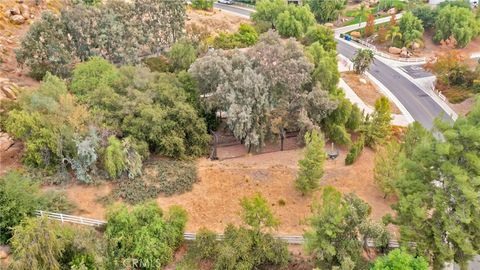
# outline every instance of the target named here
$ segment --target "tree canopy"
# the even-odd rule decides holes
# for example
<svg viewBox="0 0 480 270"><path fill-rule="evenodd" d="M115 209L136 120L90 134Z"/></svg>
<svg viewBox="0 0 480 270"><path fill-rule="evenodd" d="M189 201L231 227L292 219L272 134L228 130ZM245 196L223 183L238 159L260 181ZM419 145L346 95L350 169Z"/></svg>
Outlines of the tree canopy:
<svg viewBox="0 0 480 270"><path fill-rule="evenodd" d="M472 39L479 35L480 31L480 24L471 10L467 8L448 5L438 11L438 16L436 17L434 41L439 42L442 40L446 40L452 36L457 40L457 46L461 48L465 47Z"/></svg>
<svg viewBox="0 0 480 270"><path fill-rule="evenodd" d="M430 260L436 269L440 269L444 263L453 260L463 267L479 250L480 225L478 221L480 216L479 184L480 128L480 104L478 101L467 117L461 117L452 125L438 122L436 129L438 133L435 138L424 131L417 131L421 127L416 127L408 137L408 148L400 163L400 173L396 181L396 188L398 192L399 200L395 207L397 214L396 223L400 225L402 240L416 242L416 251Z"/></svg>

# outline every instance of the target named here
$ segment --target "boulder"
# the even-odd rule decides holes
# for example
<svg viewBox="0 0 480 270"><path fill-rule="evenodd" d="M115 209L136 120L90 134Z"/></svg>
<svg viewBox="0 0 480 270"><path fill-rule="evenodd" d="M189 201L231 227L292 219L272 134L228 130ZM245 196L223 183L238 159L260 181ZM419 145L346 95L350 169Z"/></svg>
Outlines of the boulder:
<svg viewBox="0 0 480 270"><path fill-rule="evenodd" d="M0 153L2 153L8 150L14 143L13 139L6 133L0 133ZM1 246L0 249L1 251ZM1 259L1 255L0 257Z"/></svg>
<svg viewBox="0 0 480 270"><path fill-rule="evenodd" d="M0 245L0 259L4 259L8 257L11 253L11 251L10 247L6 245L2 245L1 247Z"/></svg>
<svg viewBox="0 0 480 270"><path fill-rule="evenodd" d="M421 47L420 43L415 42L413 43L412 44L412 49L415 50L420 48Z"/></svg>
<svg viewBox="0 0 480 270"><path fill-rule="evenodd" d="M361 38L361 33L357 31L354 31L350 33L350 36L357 38Z"/></svg>
<svg viewBox="0 0 480 270"><path fill-rule="evenodd" d="M363 84L367 84L367 83L366 79L362 78L361 79L360 77L359 82Z"/></svg>
<svg viewBox="0 0 480 270"><path fill-rule="evenodd" d="M387 13L387 14L392 15L396 14L397 12L398 11L394 8L392 8L388 10Z"/></svg>
<svg viewBox="0 0 480 270"><path fill-rule="evenodd" d="M16 99L16 95L14 91L13 91L11 87L4 85L6 86L2 86L1 89L4 94L7 98L15 100Z"/></svg>
<svg viewBox="0 0 480 270"><path fill-rule="evenodd" d="M408 51L403 51L402 49L400 56L405 58L409 57L409 55Z"/></svg>
<svg viewBox="0 0 480 270"><path fill-rule="evenodd" d="M7 18L15 15L21 15L20 10L18 6L14 6L16 7L12 7L8 8L6 13L7 17Z"/></svg>
<svg viewBox="0 0 480 270"><path fill-rule="evenodd" d="M14 24L20 25L24 23L25 23L25 18L21 15L14 15L10 17L10 21Z"/></svg>
<svg viewBox="0 0 480 270"><path fill-rule="evenodd" d="M393 47L389 47L389 50L388 48L389 53L394 54L399 54L403 51L399 48L395 47L391 46Z"/></svg>
<svg viewBox="0 0 480 270"><path fill-rule="evenodd" d="M332 23L325 23L324 26L329 28L333 28L334 26L334 24Z"/></svg>
<svg viewBox="0 0 480 270"><path fill-rule="evenodd" d="M24 4L23 4L21 5L20 6L20 12L23 17L27 20L30 18L30 10L28 6Z"/></svg>

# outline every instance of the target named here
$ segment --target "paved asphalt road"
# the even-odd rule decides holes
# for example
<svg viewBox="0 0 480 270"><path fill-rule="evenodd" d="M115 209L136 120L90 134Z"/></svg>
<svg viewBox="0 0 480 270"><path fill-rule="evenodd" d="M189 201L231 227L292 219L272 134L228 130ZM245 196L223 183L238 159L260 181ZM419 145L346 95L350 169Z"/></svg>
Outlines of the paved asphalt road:
<svg viewBox="0 0 480 270"><path fill-rule="evenodd" d="M433 74L427 71L423 68L423 65L408 65L406 66L402 66L398 68L402 69L405 72L410 76L415 79L429 77L434 76Z"/></svg>
<svg viewBox="0 0 480 270"><path fill-rule="evenodd" d="M214 3L214 8L217 8L228 12L233 13L242 17L244 17L249 18L252 11L248 9L236 7L237 6L231 5L218 3Z"/></svg>
<svg viewBox="0 0 480 270"><path fill-rule="evenodd" d="M370 68L370 73L391 91L404 106L414 119L428 129L432 128L434 119L441 116L444 120L453 121L442 108L427 94L420 88L386 64L376 59ZM356 48L343 42L337 42L337 52L351 59L353 58Z"/></svg>

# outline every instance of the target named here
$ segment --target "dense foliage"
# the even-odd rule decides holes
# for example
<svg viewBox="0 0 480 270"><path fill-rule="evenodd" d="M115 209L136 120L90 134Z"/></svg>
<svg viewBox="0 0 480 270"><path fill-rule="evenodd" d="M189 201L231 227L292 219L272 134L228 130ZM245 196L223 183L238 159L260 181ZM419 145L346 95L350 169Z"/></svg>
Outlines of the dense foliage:
<svg viewBox="0 0 480 270"><path fill-rule="evenodd" d="M341 0L309 0L307 2L311 8L316 18L320 23L324 23L333 21L337 19L341 13L341 12L345 7L345 1Z"/></svg>
<svg viewBox="0 0 480 270"><path fill-rule="evenodd" d="M405 250L401 249L395 249L390 252L386 255L378 258L375 262L371 270L383 270L387 269L396 270L425 270L429 269L427 261L422 257L415 257L410 254Z"/></svg>
<svg viewBox="0 0 480 270"><path fill-rule="evenodd" d="M334 267L340 267L343 269L361 269L365 268L365 262L362 254L366 239L372 239L377 247L381 248L387 246L389 239L389 235L384 226L380 224L375 223L368 219L371 211L370 206L357 197L355 194L348 194L344 196L332 187L327 187L323 190L322 203L313 209L313 215L310 219L311 229L304 235L306 240L306 248L315 258L318 266L324 269L330 269Z"/></svg>
<svg viewBox="0 0 480 270"><path fill-rule="evenodd" d="M211 106L222 109L228 114L227 123L235 136L250 149L257 149L263 146L266 140L278 138L282 141L287 130L309 130L320 123L335 107L335 103L331 100L326 91L317 86L312 87L311 74L313 67L297 43L291 39L286 42L281 41L277 34L270 32L261 36L259 42L246 52L228 52L218 51L208 54L194 63L189 71L197 81L201 93L211 95L209 102ZM334 57L328 59L333 62L330 66L337 66Z"/></svg>
<svg viewBox="0 0 480 270"><path fill-rule="evenodd" d="M49 171L53 172L64 166L64 159L77 157L77 145L76 138L82 137L87 133L88 113L86 108L78 103L72 95L68 93L66 84L60 79L52 75L47 74L40 86L36 91L23 91L20 96L16 107L8 112L5 127L8 133L15 138L24 140L25 144L25 149L23 159L24 163L29 166L47 169Z"/></svg>
<svg viewBox="0 0 480 270"><path fill-rule="evenodd" d="M0 178L0 243L5 244L12 236L12 229L19 224L24 219L34 215L34 210L46 210L68 212L73 209L73 205L68 202L64 194L52 191L50 192L42 192L38 184L31 179L16 172L10 172Z"/></svg>
<svg viewBox="0 0 480 270"><path fill-rule="evenodd" d="M137 206L130 210L126 207L122 205L110 210L107 216L107 224L105 235L107 242L108 262L109 268L115 269L116 267L123 266L136 267L138 263L141 263L141 269L158 269L164 266L172 260L174 252L183 241L183 234L187 217L185 210L177 206L171 207L165 217L163 212L154 201L152 202Z"/></svg>
<svg viewBox="0 0 480 270"><path fill-rule="evenodd" d="M385 195L385 199L389 195L395 194L395 182L394 180L398 172L398 167L400 155L400 144L394 141L391 141L382 147L378 148L375 157L374 180L377 185L382 191Z"/></svg>
<svg viewBox="0 0 480 270"><path fill-rule="evenodd" d="M480 102L477 101L473 109L467 117L459 117L453 125L438 122L436 129L439 133L434 137L426 131L418 131L419 125L407 138L406 154L401 159L395 186L398 191L399 200L395 208L397 215L396 223L400 225L402 240L416 242L415 251L432 261L435 269L442 269L443 263L453 260L463 267L479 251L480 226L478 222L480 216L478 195L479 191L480 137Z"/></svg>
<svg viewBox="0 0 480 270"><path fill-rule="evenodd" d="M299 166L299 170L298 175L296 179L295 185L296 189L304 195L309 194L319 187L320 183L320 180L324 173L323 165L326 158L326 154L324 150L325 144L322 134L320 134L315 129L310 132L306 132L304 140L306 144L304 158L298 162Z"/></svg>
<svg viewBox="0 0 480 270"><path fill-rule="evenodd" d="M407 12L403 14L403 15L399 23L399 27L401 34L402 32L402 37L403 45L408 48L412 47L414 43L421 45L423 45L423 35L424 29L422 23L420 19L414 16L412 12Z"/></svg>
<svg viewBox="0 0 480 270"><path fill-rule="evenodd" d="M262 0L257 2L256 7L256 12L252 14L252 18L256 24L261 24L264 22L268 23L277 30L284 37L294 37L299 38L306 32L309 27L315 25L315 18L310 9L309 5L300 5L300 6L289 4L285 1L279 0Z"/></svg>
<svg viewBox="0 0 480 270"><path fill-rule="evenodd" d="M50 269L54 270L67 269L96 269L101 268L104 264L105 246L102 236L93 229L81 227L72 227L65 225L43 218L25 218L22 223L14 228L14 235L11 241L13 252L13 259L10 268L15 270L30 269Z"/></svg>
<svg viewBox="0 0 480 270"><path fill-rule="evenodd" d="M258 38L258 34L256 30L250 25L246 24L241 24L238 31L232 34L220 33L214 40L212 44L214 48L223 49L245 48L253 45L257 42Z"/></svg>
<svg viewBox="0 0 480 270"><path fill-rule="evenodd" d="M30 68L31 76L39 80L48 72L63 77L68 76L75 63L86 60L93 56L100 56L114 63L137 63L141 54L153 54L168 47L181 37L185 21L185 6L183 1L177 0L172 1L138 0L131 2L115 0L108 0L104 4L90 5L69 5L58 15L48 12L42 14L42 18L34 22L28 33L22 40L21 47L17 52L17 58L18 62Z"/></svg>
<svg viewBox="0 0 480 270"><path fill-rule="evenodd" d="M190 156L198 156L204 153L209 138L206 132L205 122L199 116L195 108L189 103L187 94L182 88L182 84L175 75L153 73L142 67L123 67L118 69L102 59L94 58L89 61L78 65L74 71L72 82L72 91L95 112L100 124L115 132L124 136L130 136L137 142L146 142L151 151L170 157L183 158ZM106 70L104 66L109 66Z"/></svg>
<svg viewBox="0 0 480 270"><path fill-rule="evenodd" d="M448 39L451 35L457 40L458 47L463 48L474 38L480 34L480 23L471 10L467 8L452 6L449 5L439 10L435 25L435 32L434 41L439 42Z"/></svg>

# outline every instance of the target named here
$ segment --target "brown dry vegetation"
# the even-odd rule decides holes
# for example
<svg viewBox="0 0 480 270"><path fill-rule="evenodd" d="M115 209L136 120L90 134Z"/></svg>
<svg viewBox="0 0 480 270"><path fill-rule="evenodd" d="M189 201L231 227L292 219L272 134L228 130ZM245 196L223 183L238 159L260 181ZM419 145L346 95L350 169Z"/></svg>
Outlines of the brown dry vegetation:
<svg viewBox="0 0 480 270"><path fill-rule="evenodd" d="M365 76L360 75L353 72L342 72L341 77L364 102L369 106L373 108L376 100L384 96L376 86ZM395 114L401 114L400 110L397 107L391 100L390 103L391 112ZM362 78L367 81L367 84L362 84L359 80Z"/></svg>
<svg viewBox="0 0 480 270"><path fill-rule="evenodd" d="M188 8L187 12L187 16L186 27L188 28L189 25L195 24L200 25L207 28L207 31L214 35L223 32L233 32L237 31L241 23L247 24L251 24L250 20L233 15L230 14L217 9L213 9L213 11L208 11L196 10Z"/></svg>
<svg viewBox="0 0 480 270"><path fill-rule="evenodd" d="M180 205L186 209L189 216L186 231L194 232L203 227L208 228L217 232L221 232L228 223L241 224L239 215L241 198L260 192L270 203L275 214L279 217L281 224L278 229L279 234L301 235L307 227L305 220L311 213L311 205L319 200L321 195L320 191L315 192L312 197L303 197L295 189L294 182L297 170L297 162L302 156L302 149L293 150L257 155L253 155L220 161L211 161L204 158L197 160L199 182L195 184L191 192L169 197L158 197L156 201L161 207L165 209L173 205ZM325 170L325 175L322 180L322 186L331 185L345 193L354 192L372 206L372 216L373 220L380 220L386 213L392 213L390 206L396 199L383 199L383 195L373 181L374 153L371 149L365 149L358 161L353 166L345 166L343 160L346 154L345 149L340 149L340 157L335 161L326 161ZM72 185L67 188L68 197L78 205L78 214L89 217L101 219L105 219L105 207L99 202L99 198L108 195L112 187L110 183L97 186L90 186ZM279 200L284 200L285 205L280 205Z"/></svg>

